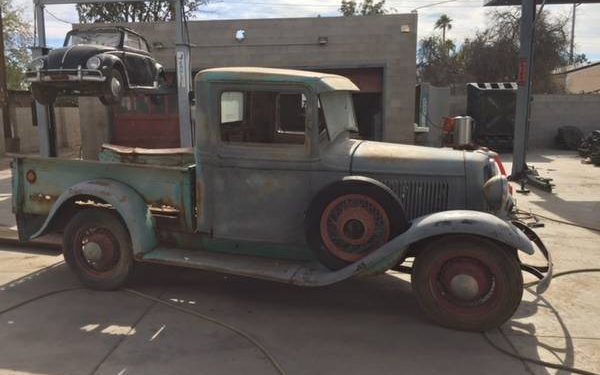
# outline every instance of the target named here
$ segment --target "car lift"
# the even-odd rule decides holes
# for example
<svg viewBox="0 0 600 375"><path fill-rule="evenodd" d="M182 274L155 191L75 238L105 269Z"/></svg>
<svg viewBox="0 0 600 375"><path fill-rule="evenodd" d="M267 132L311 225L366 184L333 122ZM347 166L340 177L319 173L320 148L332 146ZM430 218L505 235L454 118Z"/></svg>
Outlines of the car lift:
<svg viewBox="0 0 600 375"><path fill-rule="evenodd" d="M541 177L534 167L527 166L526 158L530 124L530 104L532 100L531 90L532 84L531 74L534 65L533 60L536 18L547 4L600 3L600 0L487 0L483 6L521 6L519 63L517 100L516 106L512 171L509 180L522 182L522 190L526 191L523 186L528 183L550 193L553 189L552 179ZM541 4L540 10L536 16L536 5Z"/></svg>
<svg viewBox="0 0 600 375"><path fill-rule="evenodd" d="M180 136L180 147L192 147L192 126L190 106L190 93L192 89L190 58L190 47L189 36L185 30L185 18L182 0L172 0L175 11L176 35L176 62L178 105ZM45 5L71 4L141 2L145 0L34 0L35 31L37 36L32 50L34 58L47 54L49 49L46 45L44 10ZM56 157L57 153L53 106L45 106L35 102L40 144L40 155L44 157Z"/></svg>

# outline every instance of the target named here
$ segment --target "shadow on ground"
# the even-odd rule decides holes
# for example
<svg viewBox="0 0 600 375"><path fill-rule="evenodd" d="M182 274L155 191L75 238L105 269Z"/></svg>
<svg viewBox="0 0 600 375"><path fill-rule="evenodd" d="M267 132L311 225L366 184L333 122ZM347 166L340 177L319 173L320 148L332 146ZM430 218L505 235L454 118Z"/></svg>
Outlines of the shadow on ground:
<svg viewBox="0 0 600 375"><path fill-rule="evenodd" d="M390 273L366 279L352 280L326 288L310 289L193 270L155 265L138 265L129 287L194 310L242 329L263 344L276 357L288 374L388 374L400 372L415 374L464 374L468 373L515 374L528 373L523 363L500 354L489 346L480 334L452 331L435 326L423 317L410 290L409 282ZM215 324L122 292L99 292L77 289L35 301L0 316L0 341L7 344L0 353L0 371L41 374L188 374L276 373L263 354L243 338ZM80 286L65 264L60 264L22 282L0 286L0 310L49 291ZM537 357L538 343L532 339L522 351L529 356ZM572 351L559 352L560 362L572 363ZM531 306L523 306L523 315L532 312Z"/></svg>

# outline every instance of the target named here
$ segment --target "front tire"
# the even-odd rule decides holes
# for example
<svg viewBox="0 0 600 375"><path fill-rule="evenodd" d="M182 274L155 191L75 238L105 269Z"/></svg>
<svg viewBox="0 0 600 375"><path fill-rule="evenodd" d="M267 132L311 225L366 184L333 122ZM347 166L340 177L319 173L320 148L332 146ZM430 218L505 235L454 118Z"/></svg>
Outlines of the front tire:
<svg viewBox="0 0 600 375"><path fill-rule="evenodd" d="M99 97L100 101L105 105L109 106L110 105L119 104L124 95L126 88L126 84L122 74L118 69L112 69L111 73L107 75L107 79L105 83L104 94Z"/></svg>
<svg viewBox="0 0 600 375"><path fill-rule="evenodd" d="M116 215L105 209L84 209L75 214L66 227L63 237L63 249L65 261L76 274L84 285L92 289L101 290L112 290L117 289L125 283L133 268L133 259L131 241L128 231Z"/></svg>
<svg viewBox="0 0 600 375"><path fill-rule="evenodd" d="M46 87L35 84L31 84L31 92L34 99L39 103L46 106L51 105L54 103L58 95L58 90L52 87Z"/></svg>
<svg viewBox="0 0 600 375"><path fill-rule="evenodd" d="M416 255L412 276L412 286L421 309L435 322L448 328L471 331L484 331L498 327L509 319L519 306L523 291L523 280L519 262L515 250L481 237L468 235L453 235L440 237L425 244Z"/></svg>

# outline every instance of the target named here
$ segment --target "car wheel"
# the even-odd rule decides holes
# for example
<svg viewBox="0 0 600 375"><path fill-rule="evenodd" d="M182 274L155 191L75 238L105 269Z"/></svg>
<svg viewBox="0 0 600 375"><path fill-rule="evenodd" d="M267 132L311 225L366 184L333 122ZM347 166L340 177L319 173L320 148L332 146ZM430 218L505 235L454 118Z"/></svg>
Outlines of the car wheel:
<svg viewBox="0 0 600 375"><path fill-rule="evenodd" d="M520 304L523 291L523 280L518 258L515 250L491 240L472 235L454 235L440 237L427 243L417 251L412 274L412 286L420 306L427 316L439 324L448 328L471 331L485 331L500 326L512 316Z"/></svg>
<svg viewBox="0 0 600 375"><path fill-rule="evenodd" d="M34 99L39 103L43 105L52 105L56 99L58 94L58 90L52 87L46 87L34 84L31 84L31 92Z"/></svg>
<svg viewBox="0 0 600 375"><path fill-rule="evenodd" d="M319 194L307 214L306 231L307 241L319 261L330 269L335 270L342 268L361 259L407 229L408 223L400 206L389 193L379 186L370 183L353 181L334 184Z"/></svg>
<svg viewBox="0 0 600 375"><path fill-rule="evenodd" d="M121 100L124 95L126 89L126 85L122 73L116 69L112 69L111 73L107 76L106 85L104 90L104 94L100 96L100 100L103 104L108 105L118 104Z"/></svg>
<svg viewBox="0 0 600 375"><path fill-rule="evenodd" d="M115 290L124 284L133 268L133 259L131 243L128 231L116 215L105 209L85 209L75 214L66 227L63 238L63 249L65 261L76 274L84 285L90 288L100 290Z"/></svg>

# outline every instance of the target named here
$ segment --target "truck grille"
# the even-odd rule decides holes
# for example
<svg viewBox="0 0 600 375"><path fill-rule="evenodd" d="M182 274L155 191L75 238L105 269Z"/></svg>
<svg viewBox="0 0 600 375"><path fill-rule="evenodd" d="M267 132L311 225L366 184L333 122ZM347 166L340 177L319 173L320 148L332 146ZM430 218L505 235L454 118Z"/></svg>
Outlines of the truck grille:
<svg viewBox="0 0 600 375"><path fill-rule="evenodd" d="M446 181L435 180L429 179L413 179L409 180L397 179L381 179L380 181L389 187L398 196L402 203L409 220L411 219L431 213L448 210L449 183Z"/></svg>

